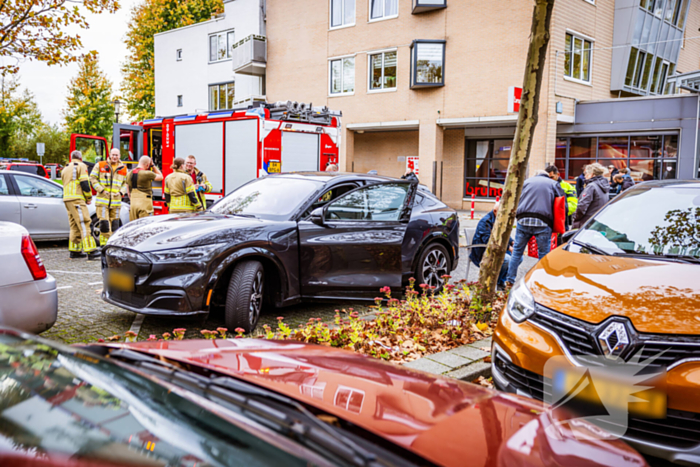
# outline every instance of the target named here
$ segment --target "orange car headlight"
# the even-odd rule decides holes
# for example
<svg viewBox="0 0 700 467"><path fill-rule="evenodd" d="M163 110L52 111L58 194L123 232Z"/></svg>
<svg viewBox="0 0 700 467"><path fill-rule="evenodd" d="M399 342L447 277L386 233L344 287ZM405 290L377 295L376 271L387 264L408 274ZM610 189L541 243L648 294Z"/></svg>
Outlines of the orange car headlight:
<svg viewBox="0 0 700 467"><path fill-rule="evenodd" d="M515 322L520 323L526 320L535 313L535 301L533 296L526 285L523 279L520 279L511 289L507 304L508 313Z"/></svg>

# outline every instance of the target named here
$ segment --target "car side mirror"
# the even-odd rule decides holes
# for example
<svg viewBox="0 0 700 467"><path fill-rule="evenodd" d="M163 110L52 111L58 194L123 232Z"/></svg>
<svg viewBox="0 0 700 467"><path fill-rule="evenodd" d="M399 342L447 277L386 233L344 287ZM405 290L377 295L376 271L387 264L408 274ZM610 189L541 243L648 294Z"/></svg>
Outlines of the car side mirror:
<svg viewBox="0 0 700 467"><path fill-rule="evenodd" d="M578 232L578 229L573 229L575 230L570 230L561 235L561 239L562 243L566 243L572 239Z"/></svg>
<svg viewBox="0 0 700 467"><path fill-rule="evenodd" d="M325 213L325 212L323 207L319 207L315 209L314 209L309 216L308 220L313 223L317 225L321 226L325 225L325 219L324 221Z"/></svg>

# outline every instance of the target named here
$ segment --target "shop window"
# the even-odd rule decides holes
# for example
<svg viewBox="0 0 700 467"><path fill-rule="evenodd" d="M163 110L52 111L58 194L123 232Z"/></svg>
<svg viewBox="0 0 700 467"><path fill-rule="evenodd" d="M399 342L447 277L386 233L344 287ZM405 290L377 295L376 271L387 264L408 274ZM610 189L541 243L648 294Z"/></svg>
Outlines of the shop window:
<svg viewBox="0 0 700 467"><path fill-rule="evenodd" d="M345 58L334 59L329 61L330 75L330 95L348 95L354 93L355 71L355 57L347 57Z"/></svg>
<svg viewBox="0 0 700 467"><path fill-rule="evenodd" d="M592 42L567 32L565 46L565 63L564 68L566 77L585 82L591 82L591 64Z"/></svg>
<svg viewBox="0 0 700 467"><path fill-rule="evenodd" d="M369 55L369 68L370 72L369 81L369 91L391 90L396 89L397 69L397 51L392 51Z"/></svg>
<svg viewBox="0 0 700 467"><path fill-rule="evenodd" d="M231 57L231 52L232 48L235 43L235 37L233 29L213 34L209 36L209 62L215 62L230 59Z"/></svg>
<svg viewBox="0 0 700 467"><path fill-rule="evenodd" d="M555 165L558 169L561 176L566 177L567 171L566 163L567 159L568 143L568 139L564 138L557 138L556 142L555 161Z"/></svg>
<svg viewBox="0 0 700 467"><path fill-rule="evenodd" d="M647 135L643 136L630 136L630 157L636 159L652 159L661 157L661 152L662 136L658 135Z"/></svg>
<svg viewBox="0 0 700 467"><path fill-rule="evenodd" d="M209 86L209 92L210 96L209 103L209 111L227 110L233 108L235 93L235 85L234 81L229 83L225 83L212 85Z"/></svg>
<svg viewBox="0 0 700 467"><path fill-rule="evenodd" d="M482 141L468 141L468 149L465 164L465 198L473 195L477 197L494 199L501 196L505 182L512 148L512 140L486 140Z"/></svg>
<svg viewBox="0 0 700 467"><path fill-rule="evenodd" d="M604 137L598 138L598 159L627 159L628 155L628 137L624 136L625 137Z"/></svg>
<svg viewBox="0 0 700 467"><path fill-rule="evenodd" d="M370 20L373 21L377 20L394 18L398 16L398 0L370 0Z"/></svg>
<svg viewBox="0 0 700 467"><path fill-rule="evenodd" d="M442 9L447 7L447 0L413 0L413 6L412 13L415 14L438 9Z"/></svg>
<svg viewBox="0 0 700 467"><path fill-rule="evenodd" d="M411 88L444 86L445 45L445 40L414 40L411 46Z"/></svg>
<svg viewBox="0 0 700 467"><path fill-rule="evenodd" d="M340 27L351 26L355 24L355 0L331 0L331 13L330 11L331 19L330 18L331 28L336 28Z"/></svg>

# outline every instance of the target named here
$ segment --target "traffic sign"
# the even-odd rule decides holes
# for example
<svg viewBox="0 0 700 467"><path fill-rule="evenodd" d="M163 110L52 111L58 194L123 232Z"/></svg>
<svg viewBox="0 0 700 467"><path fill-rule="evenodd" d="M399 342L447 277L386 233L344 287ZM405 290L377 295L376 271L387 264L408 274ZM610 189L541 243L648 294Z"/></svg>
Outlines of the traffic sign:
<svg viewBox="0 0 700 467"><path fill-rule="evenodd" d="M36 146L37 155L39 156L43 156L45 153L45 143L37 143Z"/></svg>

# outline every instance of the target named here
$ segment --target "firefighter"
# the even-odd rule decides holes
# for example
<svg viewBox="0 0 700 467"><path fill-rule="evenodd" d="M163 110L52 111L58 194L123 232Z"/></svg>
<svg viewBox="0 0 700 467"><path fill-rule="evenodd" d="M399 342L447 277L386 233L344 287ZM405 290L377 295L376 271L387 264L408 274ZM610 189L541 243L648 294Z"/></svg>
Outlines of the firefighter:
<svg viewBox="0 0 700 467"><path fill-rule="evenodd" d="M196 168L196 159L194 155L189 155L186 160L185 167L185 172L190 175L195 186L197 196L200 201L200 208L197 210L205 210L207 206L206 201L205 193L210 193L214 189L203 172Z"/></svg>
<svg viewBox="0 0 700 467"><path fill-rule="evenodd" d="M195 186L190 175L185 172L185 160L181 158L175 158L171 167L173 172L166 177L164 183L164 192L165 200L168 205L170 213L190 213L200 210L201 206L200 200L197 195Z"/></svg>
<svg viewBox="0 0 700 467"><path fill-rule="evenodd" d="M126 190L125 185L127 173L126 166L121 163L119 149L113 147L107 161L101 161L93 167L90 177L93 186L97 193L96 206L96 213L99 219L100 237L100 245L104 246L110 237L119 228L119 219L122 197Z"/></svg>
<svg viewBox="0 0 700 467"><path fill-rule="evenodd" d="M163 175L159 168L154 165L150 157L143 155L139 161L138 167L129 172L127 176L127 188L131 203L130 208L130 221L153 215L152 184L153 181L163 181Z"/></svg>
<svg viewBox="0 0 700 467"><path fill-rule="evenodd" d="M88 168L82 161L82 153L76 150L71 153L71 162L64 167L61 176L63 187L63 199L68 213L70 229L69 250L71 259L87 257L88 260L98 259L100 255L91 232L91 221L87 206L91 201L92 195L88 174Z"/></svg>

